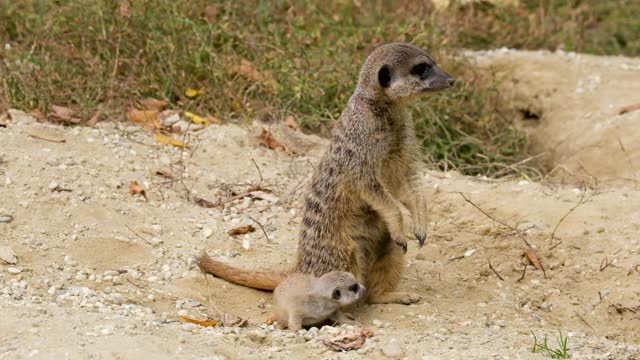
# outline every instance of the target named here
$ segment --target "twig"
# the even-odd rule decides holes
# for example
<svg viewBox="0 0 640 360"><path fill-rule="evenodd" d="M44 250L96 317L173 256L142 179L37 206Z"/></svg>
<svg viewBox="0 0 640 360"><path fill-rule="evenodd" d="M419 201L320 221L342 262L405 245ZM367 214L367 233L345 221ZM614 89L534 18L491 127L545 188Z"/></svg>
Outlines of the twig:
<svg viewBox="0 0 640 360"><path fill-rule="evenodd" d="M583 203L585 198L586 192L586 187L584 187L583 190L581 197L577 204L572 207L564 216L562 216L556 225L551 235L551 243L553 243L555 238L555 234L557 230L563 221L579 206Z"/></svg>
<svg viewBox="0 0 640 360"><path fill-rule="evenodd" d="M148 244L151 245L153 245L150 241L146 239L137 232L127 225L124 226L128 229L138 237Z"/></svg>
<svg viewBox="0 0 640 360"><path fill-rule="evenodd" d="M614 258L610 261L609 262L608 257L605 257L601 262L599 270L601 272L607 268L613 265L613 264L616 259Z"/></svg>
<svg viewBox="0 0 640 360"><path fill-rule="evenodd" d="M504 336L504 334L502 335L500 335L486 341L480 344L481 345L485 345Z"/></svg>
<svg viewBox="0 0 640 360"><path fill-rule="evenodd" d="M488 261L488 265L490 269L501 281L504 281L504 278L494 269L490 260L486 260Z"/></svg>
<svg viewBox="0 0 640 360"><path fill-rule="evenodd" d="M262 224L249 215L247 214L246 213L247 217L248 217L260 227L268 242L270 243L271 241L269 237Z"/></svg>
<svg viewBox="0 0 640 360"><path fill-rule="evenodd" d="M64 139L52 139L43 137L38 135L33 134L29 134L27 135L33 138L50 142L55 143L64 143L67 141Z"/></svg>
<svg viewBox="0 0 640 360"><path fill-rule="evenodd" d="M497 219L489 214L481 208L466 197L462 192L458 192L459 195L468 203L478 210L483 214L494 221L506 227L515 232L517 237L523 241L530 248L532 248L531 244L522 236L520 235L521 231L514 227L504 222Z"/></svg>
<svg viewBox="0 0 640 360"><path fill-rule="evenodd" d="M526 265L524 266L522 276L515 282L521 282L524 278L526 274L526 270L528 265L524 264Z"/></svg>
<svg viewBox="0 0 640 360"><path fill-rule="evenodd" d="M596 330L593 328L594 327L590 325L578 312L574 311L574 314L583 322L590 328L593 330Z"/></svg>
<svg viewBox="0 0 640 360"><path fill-rule="evenodd" d="M259 188L263 181L263 178L259 167L254 159L252 158L251 160L256 168L258 172L260 180L258 184L258 185L255 186Z"/></svg>

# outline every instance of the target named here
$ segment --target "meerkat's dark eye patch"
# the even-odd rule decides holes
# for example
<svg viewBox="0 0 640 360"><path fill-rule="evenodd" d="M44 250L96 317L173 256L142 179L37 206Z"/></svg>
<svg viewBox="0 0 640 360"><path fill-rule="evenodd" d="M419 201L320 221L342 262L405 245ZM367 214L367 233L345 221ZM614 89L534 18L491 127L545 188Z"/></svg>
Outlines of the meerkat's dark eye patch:
<svg viewBox="0 0 640 360"><path fill-rule="evenodd" d="M388 65L383 65L380 69L378 73L378 78L380 85L384 88L385 88L389 87L391 80L391 71Z"/></svg>
<svg viewBox="0 0 640 360"><path fill-rule="evenodd" d="M332 294L332 298L336 300L337 300L341 297L341 293L340 290L336 289L334 290L333 290Z"/></svg>
<svg viewBox="0 0 640 360"><path fill-rule="evenodd" d="M420 63L414 66L411 70L412 74L422 77L430 70L431 66L431 65L425 62L424 63Z"/></svg>
<svg viewBox="0 0 640 360"><path fill-rule="evenodd" d="M354 284L348 288L352 292L357 293L359 289L359 285L360 284L356 283Z"/></svg>

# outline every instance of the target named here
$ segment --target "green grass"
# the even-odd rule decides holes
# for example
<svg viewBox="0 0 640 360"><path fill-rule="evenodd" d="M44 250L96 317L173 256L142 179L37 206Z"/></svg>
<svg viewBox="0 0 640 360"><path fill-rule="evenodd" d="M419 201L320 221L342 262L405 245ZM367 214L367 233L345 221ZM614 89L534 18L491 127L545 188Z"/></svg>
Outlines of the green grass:
<svg viewBox="0 0 640 360"><path fill-rule="evenodd" d="M338 117L353 89L360 63L375 45L393 41L410 41L430 50L442 66L458 79L455 88L422 101L416 107L414 118L428 160L441 169L456 168L468 174L511 174L510 164L524 157L524 137L515 127L508 104L501 103L497 79L490 73L478 71L457 53L460 48L478 49L499 47L563 49L603 54L640 55L640 5L637 1L557 0L523 1L518 7L496 8L483 2L476 5L454 6L437 12L428 2L407 1L379 1L244 0L230 1L180 0L130 1L127 12L121 11L120 2L112 0L0 0L0 110L10 107L47 112L53 104L72 107L86 120L100 110L105 118L121 118L135 98L150 97L168 99L172 107L215 116L230 121L241 121L257 117L278 121L292 114L306 130L327 134L334 119ZM229 71L243 59L252 62L265 79L260 81L250 80ZM186 88L203 89L205 94L192 100L183 96Z"/></svg>
<svg viewBox="0 0 640 360"><path fill-rule="evenodd" d="M558 348L554 349L550 348L547 340L547 336L545 335L542 342L538 342L538 339L532 331L532 335L534 336L534 342L532 350L533 353L539 353L543 352L548 354L552 359L568 359L572 357L568 352L567 344L568 342L568 337L563 337L561 331L559 331L559 335L556 339Z"/></svg>

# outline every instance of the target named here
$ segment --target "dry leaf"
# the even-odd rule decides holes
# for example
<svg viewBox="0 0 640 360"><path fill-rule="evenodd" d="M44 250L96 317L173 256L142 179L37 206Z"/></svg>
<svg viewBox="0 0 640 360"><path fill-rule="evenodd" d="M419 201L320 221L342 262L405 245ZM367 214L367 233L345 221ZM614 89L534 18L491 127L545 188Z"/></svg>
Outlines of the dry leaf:
<svg viewBox="0 0 640 360"><path fill-rule="evenodd" d="M136 181L131 181L129 185L129 194L134 195L138 194L143 196L146 200L148 200L145 189Z"/></svg>
<svg viewBox="0 0 640 360"><path fill-rule="evenodd" d="M68 122L76 124L80 123L81 119L74 117L76 111L66 107L56 105L52 105L51 108L52 112L48 113L48 117L55 121L64 122Z"/></svg>
<svg viewBox="0 0 640 360"><path fill-rule="evenodd" d="M258 71L255 67L253 63L245 59L241 59L241 64L235 65L228 69L228 73L233 76L237 74L249 80L257 82L263 81L266 77Z"/></svg>
<svg viewBox="0 0 640 360"><path fill-rule="evenodd" d="M168 104L168 102L164 100L160 100L152 98L146 98L138 101L140 106L145 110L153 110L159 112L163 110Z"/></svg>
<svg viewBox="0 0 640 360"><path fill-rule="evenodd" d="M223 325L223 326L228 327L242 327L246 325L248 321L247 319L243 319L239 317L229 313L221 313L220 318Z"/></svg>
<svg viewBox="0 0 640 360"><path fill-rule="evenodd" d="M619 114L624 114L626 113L635 111L640 110L640 104L633 104L635 105L630 105L622 108L619 112Z"/></svg>
<svg viewBox="0 0 640 360"><path fill-rule="evenodd" d="M546 279L546 272L542 263L537 253L532 249L528 249L523 252L523 256L525 256L531 265L532 265L538 270L542 271Z"/></svg>
<svg viewBox="0 0 640 360"><path fill-rule="evenodd" d="M147 126L155 128L159 128L160 127L158 115L158 112L154 110L145 110L131 109L127 114L127 118L131 121Z"/></svg>
<svg viewBox="0 0 640 360"><path fill-rule="evenodd" d="M205 199L197 197L194 197L193 199L194 203L202 207L207 208L212 208L217 207L217 205Z"/></svg>
<svg viewBox="0 0 640 360"><path fill-rule="evenodd" d="M298 125L294 117L290 115L286 118L285 122L286 126L292 129L298 129Z"/></svg>
<svg viewBox="0 0 640 360"><path fill-rule="evenodd" d="M208 123L206 119L198 115L194 114L190 112L185 112L184 114L186 118L188 118L192 123L200 125L207 125Z"/></svg>
<svg viewBox="0 0 640 360"><path fill-rule="evenodd" d="M285 151L287 151L287 149L284 145L273 138L273 134L268 130L262 127L262 131L258 139L261 145L273 150L279 149L279 148Z"/></svg>
<svg viewBox="0 0 640 360"><path fill-rule="evenodd" d="M125 0L120 0L119 5L119 15L123 17L127 18L130 16L129 11L129 3Z"/></svg>
<svg viewBox="0 0 640 360"><path fill-rule="evenodd" d="M184 322L191 323L206 327L213 327L217 325L218 321L212 319L202 320L195 319L184 316L178 316L179 319Z"/></svg>
<svg viewBox="0 0 640 360"><path fill-rule="evenodd" d="M93 126L97 124L97 122L99 122L101 116L101 112L99 111L97 111L92 118L91 117L87 123L88 126Z"/></svg>
<svg viewBox="0 0 640 360"><path fill-rule="evenodd" d="M193 99L203 94L204 94L204 90L200 90L191 88L187 88L185 91L185 96L189 99Z"/></svg>
<svg viewBox="0 0 640 360"><path fill-rule="evenodd" d="M176 139L170 137L159 133L154 133L153 138L158 142L164 144L172 145L178 147L186 147L186 146L183 141Z"/></svg>
<svg viewBox="0 0 640 360"><path fill-rule="evenodd" d="M371 337L375 334L369 329L363 329L359 331L351 334L349 334L328 338L323 339L323 342L326 346L335 351L345 351L356 350L362 347L368 337Z"/></svg>
<svg viewBox="0 0 640 360"><path fill-rule="evenodd" d="M222 122L221 120L217 118L210 115L205 118L207 122L207 123L212 124L221 124Z"/></svg>
<svg viewBox="0 0 640 360"><path fill-rule="evenodd" d="M237 227L233 228L228 231L228 235L233 236L237 235L241 235L253 232L257 229L251 225L247 225L245 226Z"/></svg>

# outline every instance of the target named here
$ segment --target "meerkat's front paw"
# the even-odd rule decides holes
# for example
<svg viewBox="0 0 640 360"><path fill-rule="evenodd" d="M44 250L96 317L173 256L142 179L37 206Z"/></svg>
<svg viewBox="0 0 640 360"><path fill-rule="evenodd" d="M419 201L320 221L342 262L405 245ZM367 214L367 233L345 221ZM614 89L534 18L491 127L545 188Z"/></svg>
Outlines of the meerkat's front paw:
<svg viewBox="0 0 640 360"><path fill-rule="evenodd" d="M391 237L393 242L402 249L405 254L407 253L408 246L407 239L405 236L401 235L395 235L397 236L392 235Z"/></svg>

